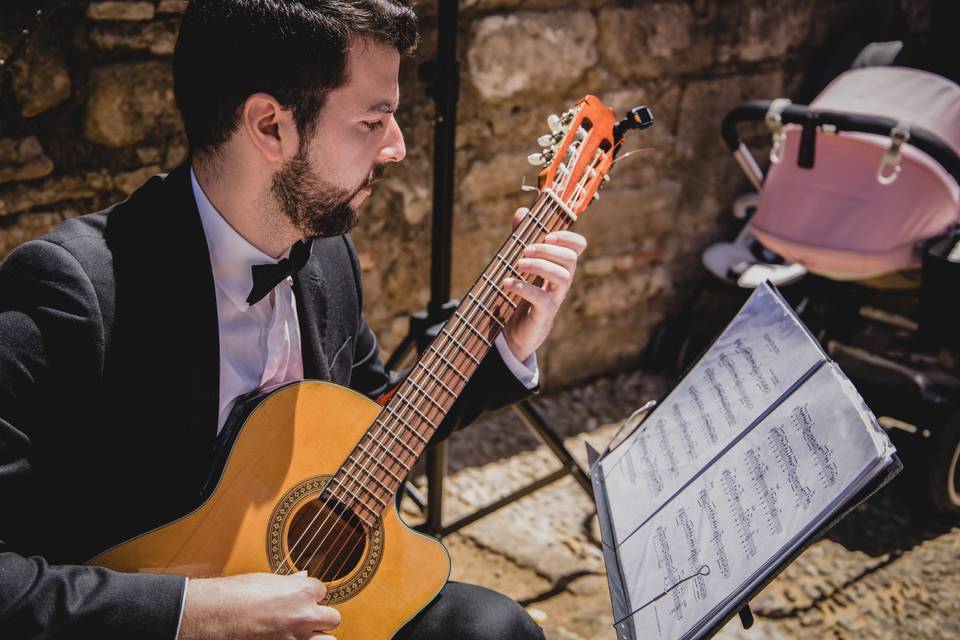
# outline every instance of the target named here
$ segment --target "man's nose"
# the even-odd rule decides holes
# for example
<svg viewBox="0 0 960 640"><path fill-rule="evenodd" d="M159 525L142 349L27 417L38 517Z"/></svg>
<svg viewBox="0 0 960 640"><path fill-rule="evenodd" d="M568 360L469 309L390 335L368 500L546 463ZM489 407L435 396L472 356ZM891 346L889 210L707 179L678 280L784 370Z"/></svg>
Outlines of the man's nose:
<svg viewBox="0 0 960 640"><path fill-rule="evenodd" d="M402 132L396 120L391 116L389 123L384 145L381 150L382 162L400 162L406 157L406 150Z"/></svg>

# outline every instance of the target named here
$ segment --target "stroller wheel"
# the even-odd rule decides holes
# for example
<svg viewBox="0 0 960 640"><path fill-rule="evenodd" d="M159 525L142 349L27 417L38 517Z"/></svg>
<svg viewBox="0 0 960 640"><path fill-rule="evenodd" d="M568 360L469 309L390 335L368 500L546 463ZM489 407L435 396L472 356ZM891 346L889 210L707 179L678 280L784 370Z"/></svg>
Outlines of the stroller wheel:
<svg viewBox="0 0 960 640"><path fill-rule="evenodd" d="M929 439L930 463L928 479L931 499L937 511L945 515L960 515L960 414L956 414Z"/></svg>

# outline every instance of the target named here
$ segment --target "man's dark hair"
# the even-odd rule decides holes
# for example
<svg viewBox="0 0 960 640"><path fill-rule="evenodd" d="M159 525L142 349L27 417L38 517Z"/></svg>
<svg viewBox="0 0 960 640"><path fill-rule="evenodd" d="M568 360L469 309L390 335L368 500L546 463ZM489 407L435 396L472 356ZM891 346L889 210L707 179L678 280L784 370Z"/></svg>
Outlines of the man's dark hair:
<svg viewBox="0 0 960 640"><path fill-rule="evenodd" d="M217 151L238 126L242 105L251 94L262 92L272 95L284 108L291 109L301 140L310 135L327 93L345 83L346 54L353 38L362 37L397 48L401 55L411 54L418 40L415 14L406 3L396 0L192 0L184 14L174 55L174 90L192 154L204 156Z"/></svg>

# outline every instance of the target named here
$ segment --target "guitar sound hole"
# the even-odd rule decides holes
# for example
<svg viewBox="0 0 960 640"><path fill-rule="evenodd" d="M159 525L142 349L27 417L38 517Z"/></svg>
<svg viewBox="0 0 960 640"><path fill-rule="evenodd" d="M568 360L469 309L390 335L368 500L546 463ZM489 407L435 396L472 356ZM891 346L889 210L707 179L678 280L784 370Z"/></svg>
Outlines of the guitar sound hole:
<svg viewBox="0 0 960 640"><path fill-rule="evenodd" d="M290 559L298 571L306 570L310 576L325 582L330 582L347 576L362 560L366 546L366 530L361 520L340 502L324 500L315 499L308 502L293 516L287 535L287 545Z"/></svg>

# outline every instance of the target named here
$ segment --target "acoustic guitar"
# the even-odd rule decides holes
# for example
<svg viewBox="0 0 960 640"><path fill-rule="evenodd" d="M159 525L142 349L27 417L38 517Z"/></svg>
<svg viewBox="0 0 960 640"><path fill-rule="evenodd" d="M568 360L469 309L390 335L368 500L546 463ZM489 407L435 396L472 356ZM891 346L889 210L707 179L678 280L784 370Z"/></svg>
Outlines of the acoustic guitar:
<svg viewBox="0 0 960 640"><path fill-rule="evenodd" d="M87 563L126 572L172 573L199 578L255 572L290 574L304 570L325 583L328 592L322 604L338 607L343 623L332 632L341 640L388 639L437 595L449 576L450 559L441 542L408 529L395 512L395 495L442 420L521 301L500 286L506 276L530 279L514 266L526 245L541 241L548 232L569 228L597 194L628 129L648 127L654 120L648 108L638 107L621 120L595 97L588 95L563 115L547 118L551 132L538 140L544 153L531 155L531 161L546 166L539 175L538 196L528 215L512 232L411 371L383 406L338 385L316 381L290 383L248 402L242 417L226 427L236 434L212 476L207 497L198 508L182 518L107 550Z"/></svg>

